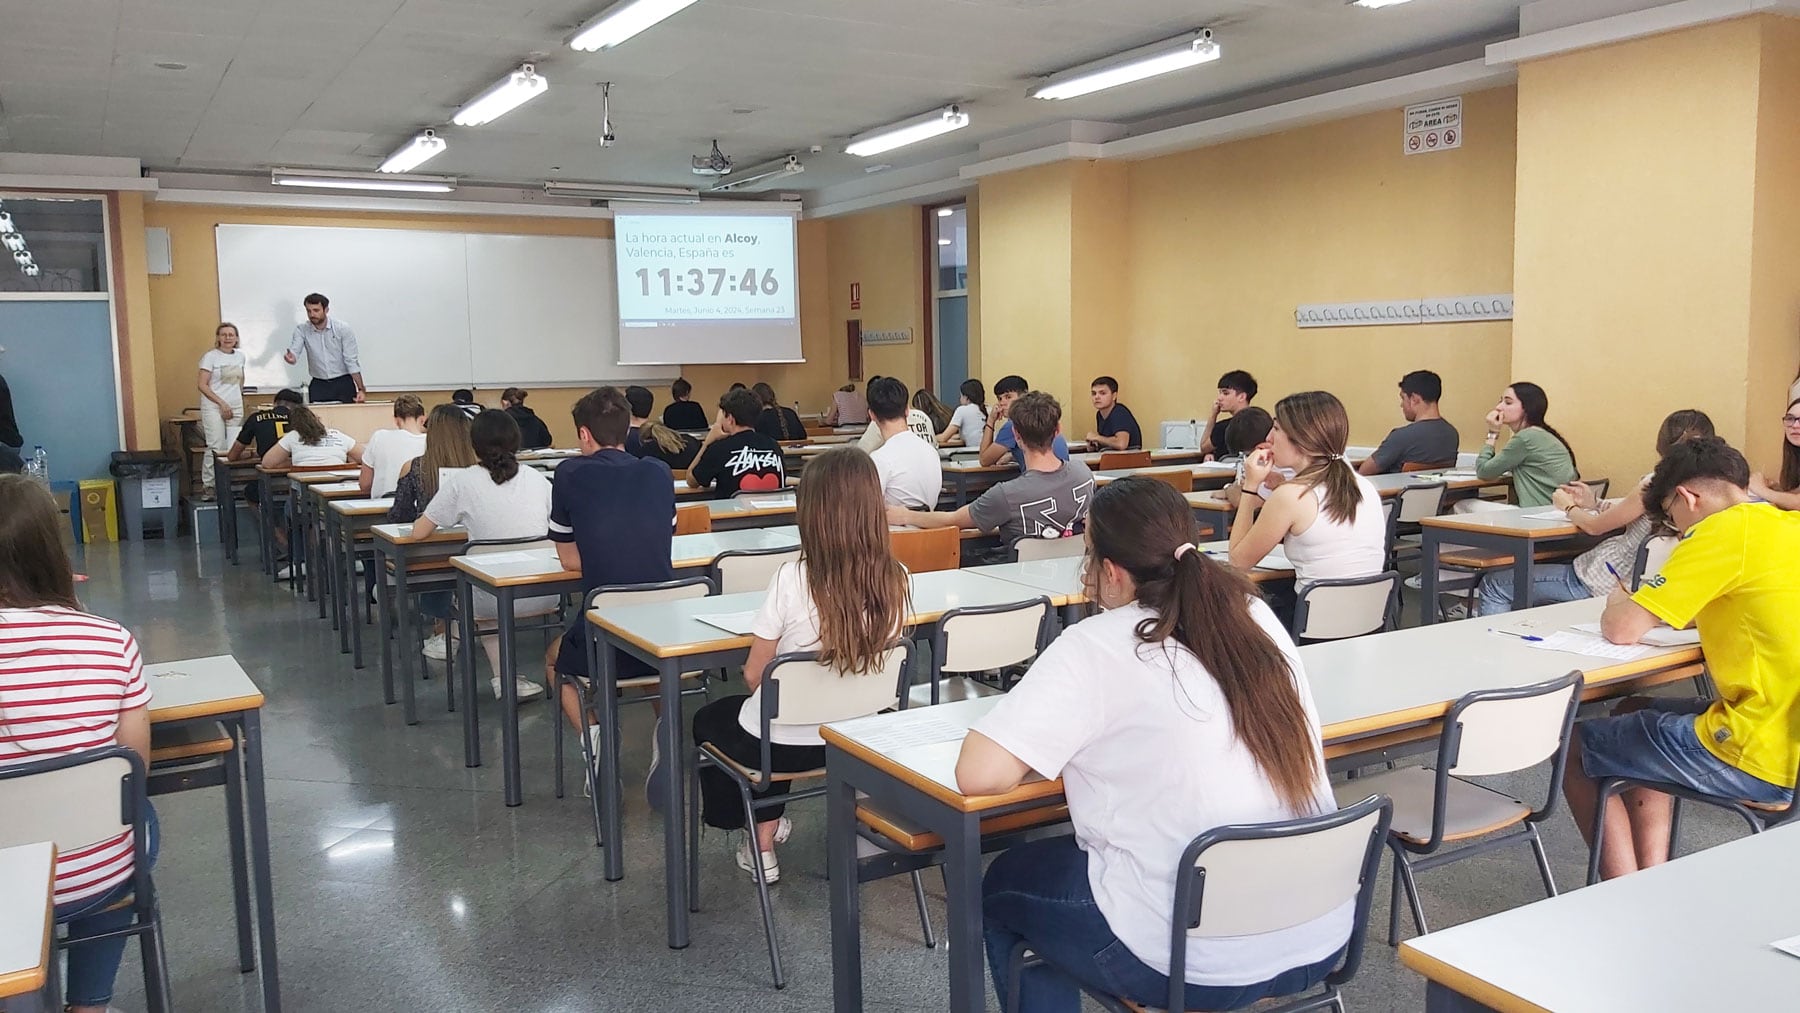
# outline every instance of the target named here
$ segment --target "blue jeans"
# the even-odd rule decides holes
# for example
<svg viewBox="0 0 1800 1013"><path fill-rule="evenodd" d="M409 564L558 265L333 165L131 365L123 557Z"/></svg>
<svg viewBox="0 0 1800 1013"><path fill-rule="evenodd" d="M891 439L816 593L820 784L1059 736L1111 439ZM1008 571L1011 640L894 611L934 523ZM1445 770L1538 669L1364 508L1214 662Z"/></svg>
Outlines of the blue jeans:
<svg viewBox="0 0 1800 1013"><path fill-rule="evenodd" d="M1697 698L1654 698L1641 710L1579 722L1574 728L1581 745L1583 770L1592 778L1620 777L1674 784L1717 797L1769 804L1786 804L1794 793L1729 765L1705 748L1696 732L1696 717L1709 709L1710 701Z"/></svg>
<svg viewBox="0 0 1800 1013"><path fill-rule="evenodd" d="M106 1006L112 997L115 977L123 957L127 937L119 936L88 943L77 943L68 947L65 1000L71 1006ZM103 895L57 906L55 913L56 922L67 926L69 939L74 939L122 929L132 923L134 912L130 906L106 910L133 895L134 879L128 879ZM159 847L159 824L154 808L146 808L146 858L153 866Z"/></svg>
<svg viewBox="0 0 1800 1013"><path fill-rule="evenodd" d="M1544 564L1534 566L1532 572L1531 601L1525 607L1529 607L1587 599L1595 595L1576 574L1572 564ZM1494 615L1510 611L1514 608L1514 577L1511 568L1489 572L1480 581L1476 614L1482 616Z"/></svg>
<svg viewBox="0 0 1800 1013"><path fill-rule="evenodd" d="M1027 1013L1078 1013L1082 1005L1078 984L1160 1009L1167 1001L1168 977L1143 963L1115 936L1094 900L1088 876L1088 860L1071 835L1030 842L1005 851L992 862L983 879L984 934L994 987L1002 1009L1006 1009L1008 962L1015 945L1022 941L1049 963L1023 971L1019 1008ZM1316 964L1292 969L1264 982L1239 986L1186 985L1186 1009L1235 1010L1269 997L1295 994L1318 985L1341 960L1342 951Z"/></svg>

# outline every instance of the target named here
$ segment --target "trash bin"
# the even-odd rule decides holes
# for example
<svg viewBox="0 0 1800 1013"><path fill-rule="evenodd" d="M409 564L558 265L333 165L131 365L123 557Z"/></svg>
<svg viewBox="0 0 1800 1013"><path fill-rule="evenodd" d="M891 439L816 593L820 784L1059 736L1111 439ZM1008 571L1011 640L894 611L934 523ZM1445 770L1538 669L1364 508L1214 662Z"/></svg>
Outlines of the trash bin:
<svg viewBox="0 0 1800 1013"><path fill-rule="evenodd" d="M160 531L161 537L171 539L177 536L179 529L179 515L174 482L180 471L180 457L159 451L138 452L120 451L112 454L109 470L118 482L119 502L125 537L130 540L144 540L147 527Z"/></svg>
<svg viewBox="0 0 1800 1013"><path fill-rule="evenodd" d="M85 542L116 542L118 538L118 524L114 482L109 480L91 479L78 482L81 524Z"/></svg>

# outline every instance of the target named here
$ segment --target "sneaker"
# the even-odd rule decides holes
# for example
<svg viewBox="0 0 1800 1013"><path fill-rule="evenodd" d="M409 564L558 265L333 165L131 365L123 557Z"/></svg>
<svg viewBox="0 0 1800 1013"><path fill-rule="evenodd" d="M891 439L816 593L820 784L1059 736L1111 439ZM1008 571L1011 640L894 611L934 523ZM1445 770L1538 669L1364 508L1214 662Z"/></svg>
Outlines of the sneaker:
<svg viewBox="0 0 1800 1013"><path fill-rule="evenodd" d="M660 745L665 717L659 717L652 740L652 755L645 781L645 793L647 803L653 811L662 812L669 773L663 766L660 750Z"/></svg>
<svg viewBox="0 0 1800 1013"><path fill-rule="evenodd" d="M774 840L776 844L786 843L789 839L793 828L790 820L785 815L779 818L774 836Z"/></svg>
<svg viewBox="0 0 1800 1013"><path fill-rule="evenodd" d="M422 648L423 657L433 660L443 661L448 659L447 640L445 635L440 633L432 635L424 641Z"/></svg>
<svg viewBox="0 0 1800 1013"><path fill-rule="evenodd" d="M517 700L521 704L544 696L546 691L542 684L522 678L515 678ZM490 684L496 700L502 699L502 687L498 678L492 678Z"/></svg>
<svg viewBox="0 0 1800 1013"><path fill-rule="evenodd" d="M752 863L752 852L756 835L752 831L745 834L736 851L736 862L740 868L751 875L753 882L755 877L755 869ZM780 869L777 854L772 851L760 852L761 866L765 883L773 884L779 881Z"/></svg>
<svg viewBox="0 0 1800 1013"><path fill-rule="evenodd" d="M1471 613L1468 604L1460 601L1446 608L1444 615L1447 620L1462 620L1470 618Z"/></svg>
<svg viewBox="0 0 1800 1013"><path fill-rule="evenodd" d="M277 581L290 581L294 578L292 565L283 565L276 571L274 579Z"/></svg>
<svg viewBox="0 0 1800 1013"><path fill-rule="evenodd" d="M600 767L600 753L603 746L600 725L589 725L586 731L590 755L593 762L593 777L583 776L583 792L584 798L591 798L593 791L593 779L599 777Z"/></svg>

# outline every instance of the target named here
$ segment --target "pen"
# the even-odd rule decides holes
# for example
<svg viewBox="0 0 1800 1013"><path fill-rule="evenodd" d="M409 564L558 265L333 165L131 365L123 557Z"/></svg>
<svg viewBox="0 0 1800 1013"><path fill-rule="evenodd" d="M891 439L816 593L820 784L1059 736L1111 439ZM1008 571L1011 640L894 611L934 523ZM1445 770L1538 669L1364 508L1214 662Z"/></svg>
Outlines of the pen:
<svg viewBox="0 0 1800 1013"><path fill-rule="evenodd" d="M1622 588L1627 585L1627 581L1611 563L1607 560L1604 564L1609 573L1617 580Z"/></svg>
<svg viewBox="0 0 1800 1013"><path fill-rule="evenodd" d="M1545 639L1539 636L1526 634L1494 628L1490 628L1488 632L1501 634L1518 638L1530 642L1541 642Z"/></svg>

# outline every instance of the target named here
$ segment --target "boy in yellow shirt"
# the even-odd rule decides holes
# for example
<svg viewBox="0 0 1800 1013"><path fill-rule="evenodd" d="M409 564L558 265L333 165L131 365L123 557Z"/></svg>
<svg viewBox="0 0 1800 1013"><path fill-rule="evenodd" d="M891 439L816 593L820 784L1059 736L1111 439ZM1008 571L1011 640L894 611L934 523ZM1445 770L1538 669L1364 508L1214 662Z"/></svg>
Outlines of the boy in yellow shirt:
<svg viewBox="0 0 1800 1013"><path fill-rule="evenodd" d="M1722 440L1708 437L1678 445L1662 460L1643 494L1647 513L1684 533L1683 539L1661 570L1634 593L1614 592L1602 616L1602 633L1613 643L1630 644L1661 622L1679 629L1694 623L1716 690L1716 699L1630 698L1610 716L1578 724L1564 779L1571 810L1584 836L1591 834L1598 777L1616 777L1670 783L1720 797L1767 804L1791 803L1800 756L1800 564L1800 515L1750 500L1746 459ZM1637 787L1609 804L1601 875L1608 879L1666 861L1672 800L1664 794Z"/></svg>

